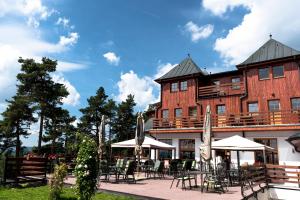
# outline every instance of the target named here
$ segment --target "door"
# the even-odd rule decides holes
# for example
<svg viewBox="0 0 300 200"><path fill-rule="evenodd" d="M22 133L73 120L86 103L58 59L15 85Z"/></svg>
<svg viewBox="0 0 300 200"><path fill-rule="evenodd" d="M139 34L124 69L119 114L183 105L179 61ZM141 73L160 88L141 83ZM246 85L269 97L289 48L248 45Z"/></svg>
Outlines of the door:
<svg viewBox="0 0 300 200"><path fill-rule="evenodd" d="M268 103L269 112L270 116L270 123L271 125L282 124L282 118L280 108L280 101L278 100L269 100Z"/></svg>

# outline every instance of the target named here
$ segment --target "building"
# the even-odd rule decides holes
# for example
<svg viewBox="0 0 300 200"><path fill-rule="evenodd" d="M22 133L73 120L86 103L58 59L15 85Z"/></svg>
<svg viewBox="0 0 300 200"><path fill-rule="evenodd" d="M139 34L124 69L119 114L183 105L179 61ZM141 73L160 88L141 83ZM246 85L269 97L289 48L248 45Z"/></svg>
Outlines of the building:
<svg viewBox="0 0 300 200"><path fill-rule="evenodd" d="M200 159L200 151L199 147L201 143L203 120L206 106L210 104L212 112L213 141L235 135L239 135L275 148L277 153L267 155L267 162L272 163L298 165L300 161L300 155L286 139L300 132L300 52L271 38L267 42L240 64L236 66L236 70L210 74L199 68L195 62L189 56L163 76L155 80L161 87L161 101L152 108L153 112L152 126L148 130L149 134L162 141L176 146L176 151L172 156L178 158L185 158ZM262 161L262 152L241 152L241 163L246 162L250 164ZM214 155L230 156L233 162L236 158L236 154L232 152L218 151ZM159 152L161 157L171 157L172 152Z"/></svg>

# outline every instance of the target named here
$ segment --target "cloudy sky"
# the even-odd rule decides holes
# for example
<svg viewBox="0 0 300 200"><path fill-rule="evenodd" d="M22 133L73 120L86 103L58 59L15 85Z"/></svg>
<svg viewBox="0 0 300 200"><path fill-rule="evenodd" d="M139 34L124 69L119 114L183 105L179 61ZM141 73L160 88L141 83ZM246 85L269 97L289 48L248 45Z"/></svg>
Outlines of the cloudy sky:
<svg viewBox="0 0 300 200"><path fill-rule="evenodd" d="M191 0L187 1L177 0L132 0L128 1L118 0L13 0L0 0L0 113L4 110L6 105L5 100L15 94L16 75L19 71L20 67L17 62L18 57L39 59L44 56L58 60L58 72L53 75L54 80L65 84L71 94L64 101L64 105L73 115L80 116L79 108L86 106L86 99L95 93L98 87L103 86L109 96L117 101L123 101L129 93L134 94L137 105L137 110L143 110L150 103L156 102L159 98L159 86L152 80L161 76L190 54L199 67L206 68L209 73L234 69L235 65L247 58L251 53L269 39L269 34L272 33L273 38L299 50L300 46L300 20L298 16L300 1L296 0ZM36 136L25 141L25 145L35 144Z"/></svg>

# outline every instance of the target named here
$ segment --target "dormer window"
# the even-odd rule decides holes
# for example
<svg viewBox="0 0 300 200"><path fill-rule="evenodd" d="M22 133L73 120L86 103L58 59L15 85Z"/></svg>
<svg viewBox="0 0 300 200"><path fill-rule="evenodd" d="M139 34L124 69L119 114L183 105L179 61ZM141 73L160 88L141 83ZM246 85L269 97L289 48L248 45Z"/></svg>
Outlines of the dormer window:
<svg viewBox="0 0 300 200"><path fill-rule="evenodd" d="M171 92L177 92L178 90L178 84L176 81L175 83L171 83Z"/></svg>
<svg viewBox="0 0 300 200"><path fill-rule="evenodd" d="M183 81L181 82L180 83L180 90L182 91L186 91L187 89L187 81Z"/></svg>

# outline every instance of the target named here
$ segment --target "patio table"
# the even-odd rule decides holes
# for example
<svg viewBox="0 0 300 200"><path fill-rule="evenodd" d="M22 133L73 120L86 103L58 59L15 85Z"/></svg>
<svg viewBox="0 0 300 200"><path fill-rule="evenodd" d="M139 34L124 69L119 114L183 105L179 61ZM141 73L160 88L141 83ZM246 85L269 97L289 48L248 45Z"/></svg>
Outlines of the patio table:
<svg viewBox="0 0 300 200"><path fill-rule="evenodd" d="M196 181L196 188L197 186L197 175L200 175L201 185L200 184L201 190L201 192L203 192L204 184L203 186L204 182L203 180L204 176L202 175L208 176L206 175L213 174L213 172L205 171L201 171L197 170L195 171L189 171L189 174L194 176Z"/></svg>

